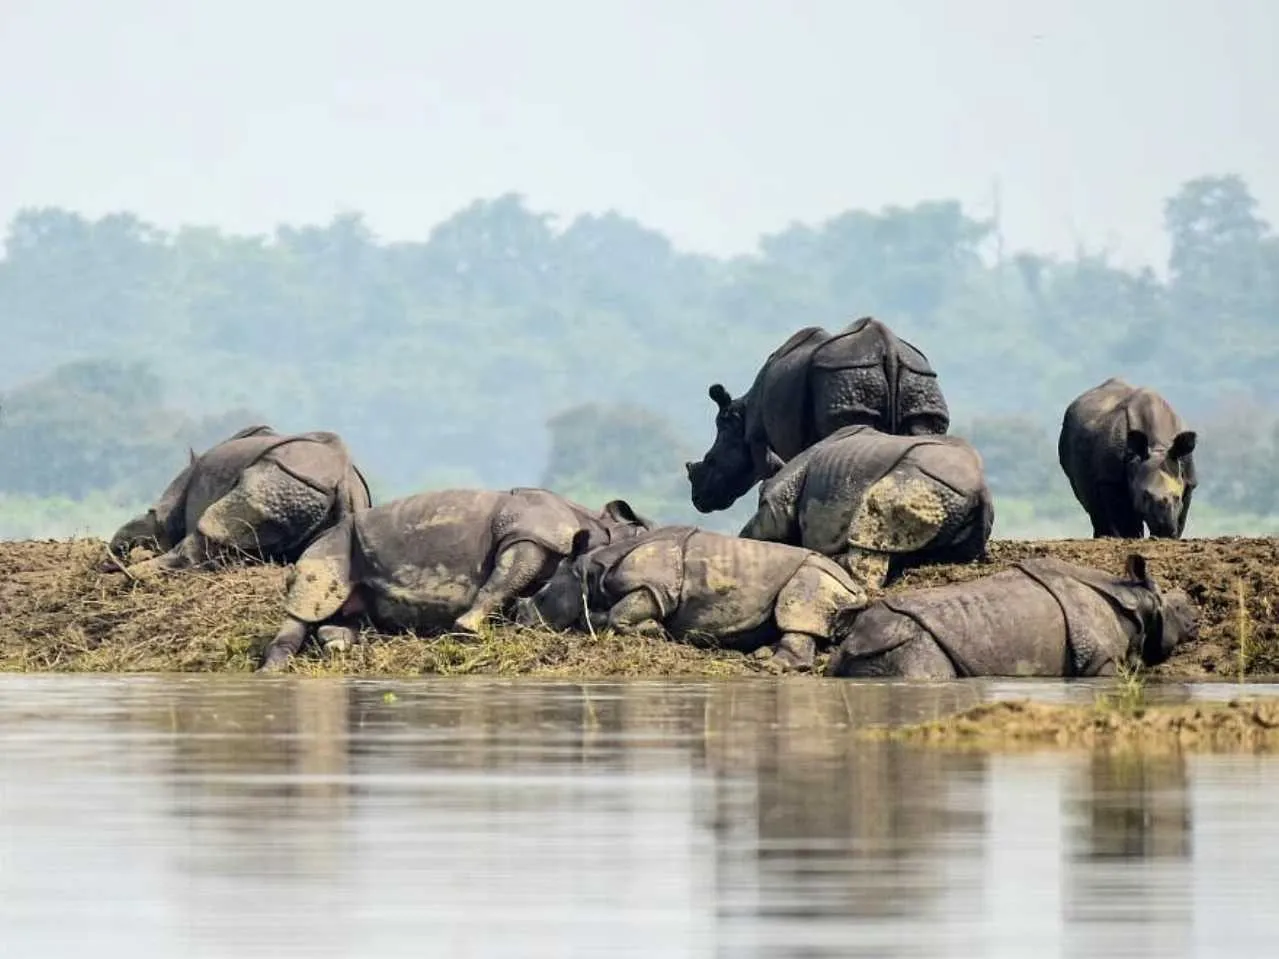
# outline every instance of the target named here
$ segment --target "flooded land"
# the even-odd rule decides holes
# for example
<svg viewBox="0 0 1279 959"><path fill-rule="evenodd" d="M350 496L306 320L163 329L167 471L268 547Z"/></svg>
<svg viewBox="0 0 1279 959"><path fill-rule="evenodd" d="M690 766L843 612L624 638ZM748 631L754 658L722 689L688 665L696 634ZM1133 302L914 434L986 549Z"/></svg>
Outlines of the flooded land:
<svg viewBox="0 0 1279 959"><path fill-rule="evenodd" d="M387 680L335 677L10 675L0 676L0 919L6 954L28 956L367 956L960 957L1261 956L1275 953L1274 902L1279 899L1279 847L1270 839L1279 811L1279 761L1264 754L951 749L856 735L877 725L918 723L990 700L1091 701L1099 684L1043 682L884 683L779 679L572 681L488 676ZM1149 694L1171 705L1266 694L1269 687L1163 684Z"/></svg>

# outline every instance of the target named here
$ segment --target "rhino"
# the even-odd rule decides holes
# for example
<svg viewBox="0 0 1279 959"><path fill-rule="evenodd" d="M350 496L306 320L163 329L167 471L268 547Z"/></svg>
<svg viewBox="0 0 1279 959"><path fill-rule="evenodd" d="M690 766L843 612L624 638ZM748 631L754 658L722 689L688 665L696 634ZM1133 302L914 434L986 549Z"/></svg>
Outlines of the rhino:
<svg viewBox="0 0 1279 959"><path fill-rule="evenodd" d="M347 517L372 506L369 488L340 435L327 430L283 435L264 424L244 428L198 456L191 450L188 464L170 483L150 509L120 526L107 545L112 558L102 565L102 572L124 571L135 578L160 571L203 567L218 558L236 554L241 559L292 562L321 534ZM121 562L136 547L158 548L160 555L125 567Z"/></svg>
<svg viewBox="0 0 1279 959"><path fill-rule="evenodd" d="M866 606L868 594L846 571L827 558L804 548L742 539L689 526L664 526L635 538L594 549L582 533L575 537L570 553L538 592L516 603L514 621L525 626L545 625L553 629L609 628L624 633L666 634L680 640L753 652L772 647L772 661L781 668L811 668L818 645L829 647L831 624L839 609Z"/></svg>
<svg viewBox="0 0 1279 959"><path fill-rule="evenodd" d="M509 490L451 489L425 492L394 500L349 517L326 532L304 552L289 574L285 604L286 620L264 652L261 670L281 668L314 630L327 648L342 648L356 642L358 617L365 615L381 630L433 633L449 629L476 634L487 620L505 613L514 599L539 585L554 572L556 565L580 541L594 547L632 538L657 526L619 498L608 502L597 512L543 488L514 488Z"/></svg>
<svg viewBox="0 0 1279 959"><path fill-rule="evenodd" d="M984 559L994 520L994 508L980 453L959 436L899 436L886 434L866 426L843 427L798 455L760 486L757 510L738 533L742 537L801 546L833 558L870 587L882 586L908 567L929 563L961 563Z"/></svg>
<svg viewBox="0 0 1279 959"><path fill-rule="evenodd" d="M818 326L799 329L765 360L748 392L734 399L720 382L710 385L708 395L717 406L715 441L699 463L685 463L693 505L702 514L727 509L757 482L770 478L786 461L843 426L864 425L895 435L943 435L949 430L949 412L936 375L924 353L869 315L833 334Z"/></svg>
<svg viewBox="0 0 1279 959"><path fill-rule="evenodd" d="M834 677L897 677L920 679L993 676L1088 677L1114 675L1119 664L1153 666L1167 660L1180 644L1198 639L1198 613L1188 595L1179 589L1162 592L1150 575L1146 559L1136 552L1128 556L1123 577L1050 558L1026 559L1003 571L972 582L916 590L879 598L854 617L842 613L836 628L838 644L827 665L826 675Z"/></svg>
<svg viewBox="0 0 1279 959"><path fill-rule="evenodd" d="M1193 454L1197 438L1165 398L1150 388L1134 387L1114 376L1072 400L1064 413L1058 444L1059 462L1077 499L1092 523L1094 538L1142 539L1144 526L1153 538L1182 538L1197 480Z"/></svg>

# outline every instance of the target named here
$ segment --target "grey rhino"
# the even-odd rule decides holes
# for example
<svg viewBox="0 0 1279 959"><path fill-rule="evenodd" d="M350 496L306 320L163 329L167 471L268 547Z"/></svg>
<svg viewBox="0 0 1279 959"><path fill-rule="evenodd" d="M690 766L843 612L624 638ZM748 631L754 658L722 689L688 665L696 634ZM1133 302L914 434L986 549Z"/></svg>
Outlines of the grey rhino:
<svg viewBox="0 0 1279 959"><path fill-rule="evenodd" d="M885 434L864 425L841 428L795 457L760 487L758 509L742 528L739 536L806 547L837 560L871 587L880 586L906 568L930 562L966 562L983 559L994 522L994 507L979 453L962 438L950 435L905 437Z"/></svg>
<svg viewBox="0 0 1279 959"><path fill-rule="evenodd" d="M572 551L538 593L516 603L515 622L528 626L545 625L555 629L598 627L625 632L667 633L682 641L703 641L748 652L771 646L776 664L785 667L811 668L817 644L829 645L831 621L837 611L848 606L864 607L868 600L866 593L844 570L830 560L806 549L737 538L689 526L665 526L630 540L591 550L583 536L575 538Z"/></svg>
<svg viewBox="0 0 1279 959"><path fill-rule="evenodd" d="M1197 480L1193 454L1197 438L1163 396L1148 388L1135 388L1118 378L1110 378L1071 401L1064 414L1058 444L1059 462L1068 479L1075 496L1091 520L1094 538L1111 537L1140 540L1145 525L1152 537L1178 539L1183 534Z"/></svg>
<svg viewBox="0 0 1279 959"><path fill-rule="evenodd" d="M656 524L638 515L625 500L611 500L598 513L546 489L517 488L509 490L453 489L425 492L395 500L347 518L306 549L290 574L285 605L287 619L265 651L261 670L278 669L296 652L314 627L324 645L343 647L357 640L356 622L362 613L381 629L432 632L450 628L474 634L488 618L505 613L511 601L549 577L560 559L569 554L579 533L590 545L600 546L640 534Z"/></svg>
<svg viewBox="0 0 1279 959"><path fill-rule="evenodd" d="M945 435L949 427L948 407L926 355L873 317L862 317L837 334L816 326L801 328L765 360L748 392L734 399L720 383L709 386L708 394L717 406L715 441L699 463L685 463L694 507L704 514L728 508L757 482L770 478L787 460L843 426L864 425L895 435Z"/></svg>
<svg viewBox="0 0 1279 959"><path fill-rule="evenodd" d="M1180 644L1198 638L1198 614L1188 595L1179 589L1163 593L1151 578L1143 556L1131 554L1123 577L1049 558L1025 560L1004 571L982 579L882 597L852 619L843 615L837 629L839 643L826 668L828 677L898 677L925 679L983 676L1087 677L1114 674L1119 663L1155 665L1168 659Z"/></svg>
<svg viewBox="0 0 1279 959"><path fill-rule="evenodd" d="M171 482L153 507L122 525L107 545L113 557L124 559L135 546L158 546L162 554L125 568L113 560L102 564L104 573L124 569L134 577L159 571L199 567L219 556L236 553L255 559L293 562L317 536L346 517L372 506L368 486L339 435L324 431L281 435L265 424L245 428L197 456L192 450L188 464Z"/></svg>

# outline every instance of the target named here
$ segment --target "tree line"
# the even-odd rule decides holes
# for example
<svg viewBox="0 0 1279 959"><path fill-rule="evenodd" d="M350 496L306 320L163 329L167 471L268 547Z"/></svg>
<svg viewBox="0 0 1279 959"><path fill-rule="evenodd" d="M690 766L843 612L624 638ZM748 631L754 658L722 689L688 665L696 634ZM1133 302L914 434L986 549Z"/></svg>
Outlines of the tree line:
<svg viewBox="0 0 1279 959"><path fill-rule="evenodd" d="M1066 403L1111 374L1158 388L1201 430L1201 488L1195 510L1246 525L1279 513L1275 367L1279 352L1279 241L1241 177L1225 175L1191 179L1166 200L1162 214L1171 252L1163 273L1120 268L1102 251L1081 249L1071 258L999 253L998 224L945 200L843 214L762 237L752 255L722 259L680 251L662 234L617 213L579 216L563 226L515 194L473 202L414 242L378 242L359 215L336 216L327 226L278 227L271 236L241 236L199 226L165 232L128 213L91 219L56 208L22 210L9 222L0 269L0 328L11 347L0 354L0 497L141 503L155 496L188 455L252 421L287 430L332 429L344 434L381 497L439 485L548 485L589 499L626 494L667 519L731 528L752 505L753 493L728 516L700 517L688 504L683 462L700 456L713 437L710 382L745 391L763 358L800 325L839 327L864 314L877 315L926 352L941 377L956 431L972 439L984 456L1006 528L1030 517L1075 533L1087 529L1056 463L1055 436Z"/></svg>

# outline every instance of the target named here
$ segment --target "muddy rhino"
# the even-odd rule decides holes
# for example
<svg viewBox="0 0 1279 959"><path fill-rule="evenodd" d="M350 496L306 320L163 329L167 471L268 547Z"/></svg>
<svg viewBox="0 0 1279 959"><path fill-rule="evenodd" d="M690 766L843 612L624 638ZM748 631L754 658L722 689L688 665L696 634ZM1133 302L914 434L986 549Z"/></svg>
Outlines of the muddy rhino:
<svg viewBox="0 0 1279 959"><path fill-rule="evenodd" d="M742 537L802 546L833 558L870 587L879 587L908 567L931 562L967 562L983 558L994 522L994 509L979 453L962 438L951 436L905 437L885 434L865 426L844 427L798 455L761 486L757 510L739 532Z"/></svg>
<svg viewBox="0 0 1279 959"><path fill-rule="evenodd" d="M1168 659L1180 643L1198 638L1198 613L1187 594L1177 589L1162 593L1150 575L1144 556L1131 554L1123 577L1050 558L1025 560L1004 571L975 581L910 591L880 598L854 618L843 614L837 627L838 645L827 666L827 676L932 679L981 676L1087 677L1113 675L1119 663L1155 665Z"/></svg>
<svg viewBox="0 0 1279 959"><path fill-rule="evenodd" d="M656 524L638 515L625 500L613 500L596 512L545 489L517 488L506 491L455 489L426 492L395 500L350 517L317 540L299 559L290 574L285 604L287 619L265 651L261 670L280 668L301 646L313 628L327 647L343 647L356 641L361 614L382 630L430 633L451 629L474 634L489 618L505 613L513 600L546 580L577 542L598 547L639 535Z"/></svg>
<svg viewBox="0 0 1279 959"><path fill-rule="evenodd" d="M771 646L775 663L784 667L811 668L818 645L829 646L831 621L838 609L865 606L869 598L861 586L833 561L802 548L742 539L689 526L666 526L628 541L592 550L580 534L570 555L537 594L516 603L515 621L527 626L545 625L557 629L596 627L628 632L668 633L676 639L753 652Z"/></svg>
<svg viewBox="0 0 1279 959"><path fill-rule="evenodd" d="M784 463L843 426L865 425L893 435L947 434L950 414L936 375L925 355L879 320L864 316L835 334L816 326L800 329L766 359L748 392L734 400L722 384L712 384L707 392L717 407L715 441L699 463L685 463L694 507L704 514L729 508L757 482L771 477Z"/></svg>
<svg viewBox="0 0 1279 959"><path fill-rule="evenodd" d="M131 576L203 566L215 559L231 557L292 562L325 530L371 505L369 489L343 440L335 433L322 431L281 435L265 424L245 428L196 457L193 451L187 466L174 478L153 507L121 526L107 545L114 558L124 559L134 547L159 548L161 555L126 567L111 559L102 565L104 573L125 569Z"/></svg>
<svg viewBox="0 0 1279 959"><path fill-rule="evenodd" d="M1064 414L1058 443L1059 461L1075 496L1091 520L1094 538L1111 537L1140 540L1144 526L1154 538L1179 538L1183 535L1197 479L1193 454L1197 438L1167 401L1152 389L1131 386L1119 378L1110 378L1071 401Z"/></svg>

